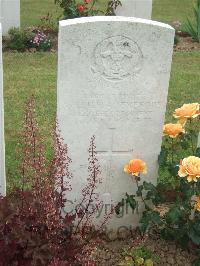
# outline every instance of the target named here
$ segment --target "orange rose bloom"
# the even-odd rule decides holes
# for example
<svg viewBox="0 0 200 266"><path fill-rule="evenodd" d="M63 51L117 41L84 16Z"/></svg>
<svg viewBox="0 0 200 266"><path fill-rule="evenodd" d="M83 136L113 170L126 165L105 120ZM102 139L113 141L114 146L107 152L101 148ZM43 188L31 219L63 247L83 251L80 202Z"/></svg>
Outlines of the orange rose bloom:
<svg viewBox="0 0 200 266"><path fill-rule="evenodd" d="M200 178L200 157L190 156L180 161L178 175L181 177L187 177L188 182L195 181L193 182L197 182L197 179Z"/></svg>
<svg viewBox="0 0 200 266"><path fill-rule="evenodd" d="M147 172L147 168L146 164L143 160L137 159L133 159L135 160L130 160L128 164L124 166L124 172L135 176L139 176L140 173L142 173L146 174Z"/></svg>
<svg viewBox="0 0 200 266"><path fill-rule="evenodd" d="M197 197L196 195L195 200L196 201L194 207L197 211L200 211L200 197Z"/></svg>
<svg viewBox="0 0 200 266"><path fill-rule="evenodd" d="M180 123L185 123L187 119L189 119L197 117L199 114L200 116L199 108L200 108L198 103L193 103L189 104L183 104L183 106L175 110L174 114L172 115L180 121Z"/></svg>
<svg viewBox="0 0 200 266"><path fill-rule="evenodd" d="M163 129L163 133L166 135L167 135L172 138L176 138L180 133L184 133L185 132L181 124L177 124L179 123L175 124L170 123L165 125L164 125Z"/></svg>

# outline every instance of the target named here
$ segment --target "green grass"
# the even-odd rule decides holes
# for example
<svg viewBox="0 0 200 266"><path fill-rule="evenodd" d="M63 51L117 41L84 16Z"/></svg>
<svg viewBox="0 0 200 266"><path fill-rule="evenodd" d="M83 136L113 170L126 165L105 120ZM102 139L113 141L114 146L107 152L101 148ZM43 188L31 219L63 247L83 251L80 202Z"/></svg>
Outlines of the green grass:
<svg viewBox="0 0 200 266"><path fill-rule="evenodd" d="M42 53L30 54L26 53L22 54L18 53L4 53L4 77L5 99L5 116L6 154L6 162L8 181L9 184L13 184L16 179L17 159L16 161L17 149L17 144L20 139L20 132L23 120L24 106L25 101L33 94L35 95L37 108L38 120L42 133L47 139L46 143L48 144L50 139L49 137L54 116L56 109L56 78L57 54ZM172 114L174 109L180 106L184 103L195 102L200 99L200 92L199 88L200 80L200 52L192 52L190 53L176 53L174 56L171 76L166 119L168 121L172 121ZM48 155L50 151L48 148Z"/></svg>
<svg viewBox="0 0 200 266"><path fill-rule="evenodd" d="M187 17L189 17L193 16L193 6L196 1L197 0L153 0L153 7L152 18L155 20L161 21L163 22L170 23L174 21L179 21L183 23L184 23Z"/></svg>
<svg viewBox="0 0 200 266"><path fill-rule="evenodd" d="M167 108L166 119L168 121L170 121L171 115L173 113L174 109L180 106L184 103L199 102L200 100L200 74L199 76L200 70L200 54L197 50L197 52L179 52L174 54L173 60L171 76L170 82L168 102Z"/></svg>
<svg viewBox="0 0 200 266"><path fill-rule="evenodd" d="M38 120L42 133L45 136L49 136L51 132L51 129L56 110L56 74L57 56L56 54L42 53L33 54L27 53L22 54L20 53L4 53L3 57L4 63L4 90L5 112L5 127L6 149L6 165L7 169L8 185L12 184L16 181L17 172L16 174L17 164L16 156L17 154L17 148L20 137L20 131L22 126L24 113L25 103L32 94L36 97L36 102L37 106L36 108ZM46 144L49 144L49 137L46 137ZM48 151L47 155L49 155L49 148Z"/></svg>
<svg viewBox="0 0 200 266"><path fill-rule="evenodd" d="M35 25L39 25L41 22L40 18L47 15L47 13L53 14L53 17L56 18L61 14L61 11L58 6L54 4L54 0L21 0L21 25L22 27L26 27Z"/></svg>
<svg viewBox="0 0 200 266"><path fill-rule="evenodd" d="M54 0L21 0L21 25L23 28L26 27L35 25L39 25L41 22L41 17L48 15L46 14L48 13L52 14L54 19L56 20L58 18L62 15L62 11L58 5L55 5ZM95 6L96 8L101 10L105 10L107 1L105 0L97 0L97 4ZM77 0L77 3L82 2L81 0Z"/></svg>
<svg viewBox="0 0 200 266"><path fill-rule="evenodd" d="M152 19L164 22L170 23L177 20L183 22L187 19L185 18L193 16L193 4L197 0L153 0L153 6ZM21 0L21 23L22 27L32 26L40 24L40 18L44 16L49 12L49 13L53 14L54 18L57 18L62 12L59 7L54 4L54 0L33 0L35 1L29 0ZM99 0L97 6L104 11L108 0ZM77 2L81 2L81 0L77 0Z"/></svg>

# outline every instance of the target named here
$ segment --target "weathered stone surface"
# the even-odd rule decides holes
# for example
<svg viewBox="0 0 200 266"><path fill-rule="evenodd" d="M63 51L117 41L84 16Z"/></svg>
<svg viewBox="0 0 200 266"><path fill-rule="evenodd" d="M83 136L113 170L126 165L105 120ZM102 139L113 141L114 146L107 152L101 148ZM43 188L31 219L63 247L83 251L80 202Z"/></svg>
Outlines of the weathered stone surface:
<svg viewBox="0 0 200 266"><path fill-rule="evenodd" d="M3 77L2 70L3 72L2 61L2 43L1 22L0 24L0 195L4 196L6 193L6 188L5 169L5 153L4 134L4 115L3 98Z"/></svg>
<svg viewBox="0 0 200 266"><path fill-rule="evenodd" d="M123 167L130 159L140 158L146 161L148 166L148 174L143 178L156 184L157 176L157 158L160 151L164 119L167 97L173 47L174 29L168 25L156 22L133 18L117 17L91 17L69 20L60 22L58 70L58 119L63 137L69 148L69 154L73 161L71 169L74 175L71 194L68 198L79 200L81 196L80 193L81 189L86 182L88 162L88 148L91 136L95 134L98 156L102 169L103 184L98 188L104 204L116 204L126 193L133 194L136 190L136 186L130 177L124 174ZM125 207L121 218L114 217L109 226L114 229L124 226L137 225L139 216L133 215L130 208Z"/></svg>
<svg viewBox="0 0 200 266"><path fill-rule="evenodd" d="M120 0L122 5L119 5L115 11L116 15L121 16L131 17L135 17L147 19L151 19L152 7L152 0Z"/></svg>
<svg viewBox="0 0 200 266"><path fill-rule="evenodd" d="M9 30L10 29L14 27L20 27L20 0L0 0L0 21L2 25L2 33L3 35L7 35Z"/></svg>

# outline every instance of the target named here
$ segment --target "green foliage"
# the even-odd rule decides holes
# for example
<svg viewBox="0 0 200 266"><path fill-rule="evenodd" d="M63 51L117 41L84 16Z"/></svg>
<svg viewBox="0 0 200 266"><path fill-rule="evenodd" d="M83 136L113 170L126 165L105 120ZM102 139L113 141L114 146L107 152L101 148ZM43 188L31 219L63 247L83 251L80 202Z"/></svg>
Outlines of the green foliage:
<svg viewBox="0 0 200 266"><path fill-rule="evenodd" d="M196 6L194 8L194 20L195 20L194 22L188 18L187 17L187 22L185 23L184 30L192 37L194 41L199 42L200 42L200 0L197 0Z"/></svg>
<svg viewBox="0 0 200 266"><path fill-rule="evenodd" d="M122 4L120 0L109 0L108 3L106 13L106 15L115 15L115 11L118 6L122 6Z"/></svg>
<svg viewBox="0 0 200 266"><path fill-rule="evenodd" d="M139 227L142 233L144 233L151 227L155 225L161 225L162 223L162 221L160 216L158 212L157 211L149 210L144 212L142 218L141 218Z"/></svg>
<svg viewBox="0 0 200 266"><path fill-rule="evenodd" d="M102 15L115 15L115 11L117 7L117 6L121 5L121 1L119 0L111 0L107 1L107 6L105 11L102 11L98 6L97 8L98 1L96 0L84 0L80 1L72 0L55 0L55 4L58 4L63 11L63 19L70 19L74 18L91 16Z"/></svg>
<svg viewBox="0 0 200 266"><path fill-rule="evenodd" d="M200 245L200 225L199 220L197 220L199 221L195 220L194 223L191 224L189 228L188 235L189 237L192 241L194 243L197 245Z"/></svg>
<svg viewBox="0 0 200 266"><path fill-rule="evenodd" d="M51 39L45 34L41 31L40 30L36 30L33 34L33 36L31 40L29 42L31 47L35 48L39 51L46 51L50 50L50 49L52 45Z"/></svg>
<svg viewBox="0 0 200 266"><path fill-rule="evenodd" d="M41 17L40 22L40 27L45 30L50 32L57 33L58 31L58 22L59 18L58 16L56 20L52 14L48 12L46 16Z"/></svg>
<svg viewBox="0 0 200 266"><path fill-rule="evenodd" d="M127 197L126 202L130 204L131 207L134 211L137 207L137 203L134 197L134 195L130 195L126 194Z"/></svg>
<svg viewBox="0 0 200 266"><path fill-rule="evenodd" d="M163 202L163 199L159 191L159 188L161 187L157 186L157 187L152 184L153 183L149 183L145 181L143 183L143 187L146 193L146 198L144 199L149 200L151 200L154 205L155 203L155 205L160 203ZM146 208L148 209L147 205Z"/></svg>
<svg viewBox="0 0 200 266"><path fill-rule="evenodd" d="M157 186L145 181L141 184L140 182L141 178L137 176L132 177L136 184L137 188L135 195L127 195L127 201L134 211L139 197L144 205L145 209L139 223L139 227L142 234L146 234L152 227L156 227L164 238L168 239L175 240L185 247L191 242L196 245L200 245L200 178L199 174L200 165L200 161L198 157L199 153L199 148L196 149L197 137L200 130L198 112L199 104L193 104L196 108L193 115L184 124L184 131L182 126L179 134L173 134L173 128L174 124L169 124L165 126L164 134L167 134L163 143L161 151L158 160L160 166L164 171L168 172L169 180L173 177L176 182L176 184L174 188L158 184ZM134 199L134 205L130 203L130 199ZM181 161L185 156L184 163ZM176 128L180 128L180 123ZM170 131L165 129L169 127ZM187 167L183 164L187 163Z"/></svg>
<svg viewBox="0 0 200 266"><path fill-rule="evenodd" d="M16 50L20 52L23 52L30 48L36 48L37 51L46 51L51 49L52 43L50 37L43 32L38 29L30 30L31 29L24 30L16 28L12 28L9 32L9 36L6 40L5 38L6 44L6 48L13 50Z"/></svg>
<svg viewBox="0 0 200 266"><path fill-rule="evenodd" d="M94 16L99 14L103 14L104 13L100 10L95 8L96 2L98 1L94 0L84 0L80 2L78 2L75 0L55 0L55 4L57 4L62 8L63 12L63 19L69 19L81 17Z"/></svg>
<svg viewBox="0 0 200 266"><path fill-rule="evenodd" d="M128 250L124 250L124 251L122 254L124 258L119 265L122 266L140 266L138 265L145 266L153 266L155 261L156 263L160 259L156 256L148 249L144 246L139 246L141 247L133 248Z"/></svg>
<svg viewBox="0 0 200 266"><path fill-rule="evenodd" d="M121 202L119 202L115 208L115 211L117 215L121 215L121 214L123 215L124 206L125 207L127 208L129 205L133 211L133 212L137 211L138 205L138 203L135 198L135 195L130 195L127 193L126 192L126 197L121 200Z"/></svg>
<svg viewBox="0 0 200 266"><path fill-rule="evenodd" d="M166 146L162 146L161 149L161 151L158 157L158 162L160 166L165 166L166 164L169 152L168 151L165 147Z"/></svg>
<svg viewBox="0 0 200 266"><path fill-rule="evenodd" d="M163 215L159 212L159 208L156 209L156 207L152 208L149 205L145 206L146 208L140 221L140 229L142 233L145 233L153 227L157 227L161 233L164 238L178 241L182 246L187 246L190 241L198 245L200 244L200 225L199 223L200 215L199 211L193 209L194 204L194 200L192 200L193 195L199 195L200 189L200 180L194 185L189 184L186 180L182 179L180 181L180 185L174 193L178 194L176 198L176 202L173 204L169 204L165 214ZM155 203L154 196L155 192L155 188L153 187L148 191L152 191L149 196L145 198L145 202L147 199ZM160 199L160 203L162 202L163 198L161 195ZM157 203L153 206L159 206L159 200ZM156 191L159 193L159 190Z"/></svg>
<svg viewBox="0 0 200 266"><path fill-rule="evenodd" d="M176 224L181 224L179 223L184 222L184 208L180 208L180 206L178 205L173 205L169 210L166 215L166 222L169 224L175 225Z"/></svg>
<svg viewBox="0 0 200 266"><path fill-rule="evenodd" d="M13 28L9 30L9 37L7 41L7 48L14 50L21 51L25 51L25 48L26 50L29 44L29 41L31 37L31 35L30 33L20 29L16 28Z"/></svg>
<svg viewBox="0 0 200 266"><path fill-rule="evenodd" d="M179 135L175 138L171 138L167 137L163 139L162 148L161 146L161 151L158 157L159 169L159 173L165 173L166 176L169 183L170 182L175 187L177 186L179 182L178 175L179 163L180 159L181 159L190 155L198 156L199 148L196 147L197 139L199 130L198 127L198 121L194 120L189 120L184 127L185 129L185 133Z"/></svg>

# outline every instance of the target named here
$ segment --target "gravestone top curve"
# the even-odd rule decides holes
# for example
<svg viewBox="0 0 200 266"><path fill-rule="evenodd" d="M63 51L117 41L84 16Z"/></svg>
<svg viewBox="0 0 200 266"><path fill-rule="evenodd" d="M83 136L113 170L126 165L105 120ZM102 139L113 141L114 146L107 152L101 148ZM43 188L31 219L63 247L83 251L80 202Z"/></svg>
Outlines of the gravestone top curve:
<svg viewBox="0 0 200 266"><path fill-rule="evenodd" d="M79 24L86 23L90 23L95 22L93 23L100 22L128 22L141 23L147 25L158 26L158 27L170 29L174 31L174 28L168 24L151 20L133 17L115 16L93 16L91 17L86 17L71 19L66 20L62 20L59 22L60 26L64 27L65 26Z"/></svg>

